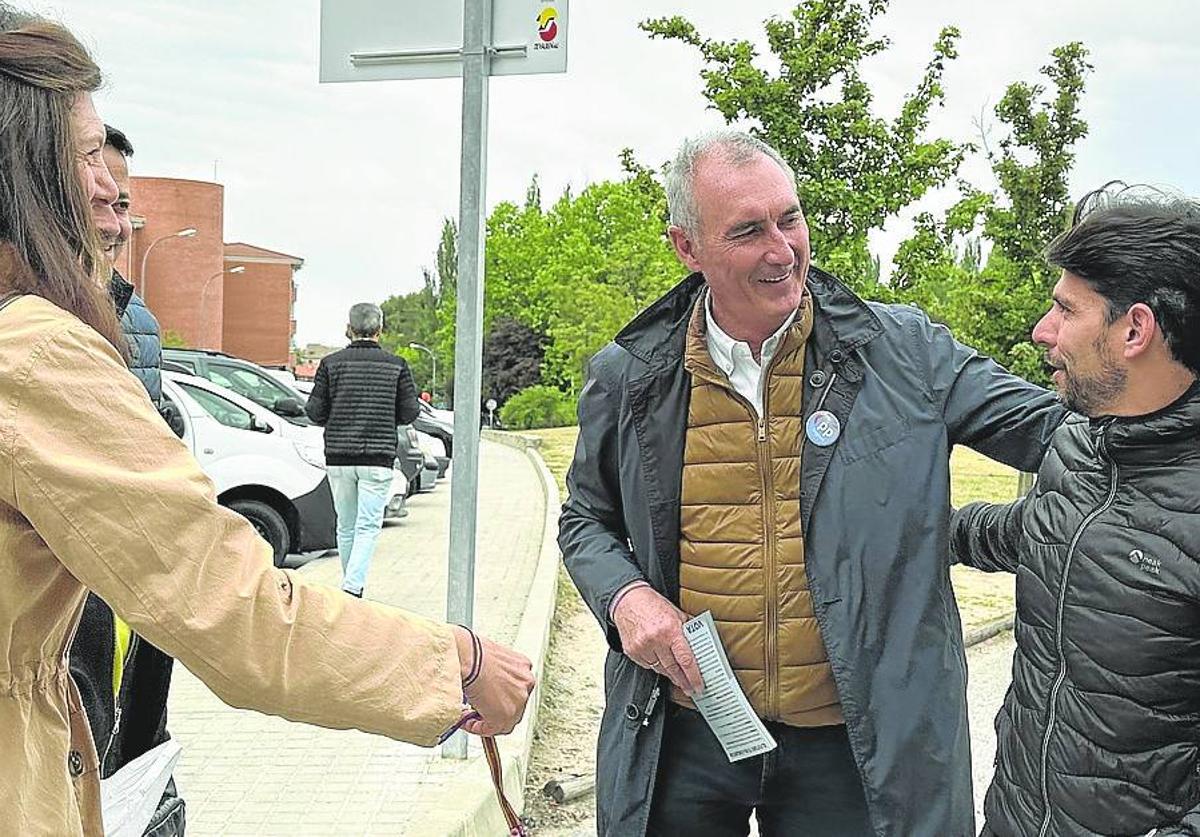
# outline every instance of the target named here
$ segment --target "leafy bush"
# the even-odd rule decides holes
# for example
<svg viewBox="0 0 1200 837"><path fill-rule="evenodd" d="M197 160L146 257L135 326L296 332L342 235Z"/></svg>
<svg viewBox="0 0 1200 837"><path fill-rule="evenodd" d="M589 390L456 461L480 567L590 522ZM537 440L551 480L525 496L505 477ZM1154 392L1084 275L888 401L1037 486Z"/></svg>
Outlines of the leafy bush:
<svg viewBox="0 0 1200 837"><path fill-rule="evenodd" d="M553 387L544 385L535 385L525 389L511 397L500 409L500 417L503 427L512 430L521 430L574 425L576 421L576 402L573 397Z"/></svg>

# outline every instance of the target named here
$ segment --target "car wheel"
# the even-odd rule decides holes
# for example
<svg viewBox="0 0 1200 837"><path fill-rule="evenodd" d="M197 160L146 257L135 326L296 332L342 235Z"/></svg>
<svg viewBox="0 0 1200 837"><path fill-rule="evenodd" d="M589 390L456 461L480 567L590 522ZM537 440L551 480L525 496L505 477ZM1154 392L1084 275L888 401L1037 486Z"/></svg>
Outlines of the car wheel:
<svg viewBox="0 0 1200 837"><path fill-rule="evenodd" d="M274 553L274 563L277 568L282 566L290 547L287 524L279 512L265 502L254 500L236 500L228 504L229 508L245 517L254 527L261 537L271 545Z"/></svg>

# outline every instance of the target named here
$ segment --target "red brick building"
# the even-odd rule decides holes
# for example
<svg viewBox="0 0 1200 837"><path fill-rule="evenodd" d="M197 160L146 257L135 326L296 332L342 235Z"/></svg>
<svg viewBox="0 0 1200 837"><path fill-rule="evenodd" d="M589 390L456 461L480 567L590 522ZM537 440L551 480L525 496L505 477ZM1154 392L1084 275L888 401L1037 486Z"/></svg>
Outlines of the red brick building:
<svg viewBox="0 0 1200 837"><path fill-rule="evenodd" d="M171 332L190 347L218 349L269 366L287 366L294 332L295 273L304 263L300 258L243 243L226 244L223 239L223 186L215 183L172 178L134 177L130 186L137 217L133 236L122 258L121 271L136 286L159 321L165 337Z"/></svg>
<svg viewBox="0 0 1200 837"><path fill-rule="evenodd" d="M293 275L304 263L300 258L243 243L225 244L226 272L224 276L222 330L222 350L270 366L288 366L291 355L291 347L295 332L294 305L296 294ZM227 271L243 265L245 271L234 275ZM280 324L286 324L286 331L281 331Z"/></svg>

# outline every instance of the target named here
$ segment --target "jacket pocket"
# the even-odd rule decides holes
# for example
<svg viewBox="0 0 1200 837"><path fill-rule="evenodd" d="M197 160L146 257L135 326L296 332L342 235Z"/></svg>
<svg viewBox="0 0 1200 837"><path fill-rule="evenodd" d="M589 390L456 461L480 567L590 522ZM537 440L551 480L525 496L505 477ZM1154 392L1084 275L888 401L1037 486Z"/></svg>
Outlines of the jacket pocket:
<svg viewBox="0 0 1200 837"><path fill-rule="evenodd" d="M839 443L839 457L843 464L850 464L881 452L902 442L911 434L911 424L907 418L902 418L882 426L858 433L852 425L843 429L843 437Z"/></svg>

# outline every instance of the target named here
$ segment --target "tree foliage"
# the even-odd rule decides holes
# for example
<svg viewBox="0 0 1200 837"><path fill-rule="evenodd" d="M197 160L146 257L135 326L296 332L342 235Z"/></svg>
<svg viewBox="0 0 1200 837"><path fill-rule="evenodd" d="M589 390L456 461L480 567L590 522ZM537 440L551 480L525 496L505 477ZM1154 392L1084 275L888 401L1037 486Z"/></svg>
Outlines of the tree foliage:
<svg viewBox="0 0 1200 837"><path fill-rule="evenodd" d="M576 196L566 191L548 211L530 199L522 207L508 202L497 206L489 219L484 331L490 331L498 316L510 316L548 338L541 378L575 392L582 384L586 361L609 341L626 321L668 289L683 273L665 237L666 203L660 183L624 153L625 179L591 184Z"/></svg>
<svg viewBox="0 0 1200 837"><path fill-rule="evenodd" d="M942 79L946 64L957 57L958 29L943 27L920 80L904 100L899 113L889 120L874 114L873 93L861 76L860 63L889 49L889 39L871 36L871 24L886 11L890 0L813 0L798 4L787 18L772 18L765 23L767 43L779 71L766 70L751 42L704 39L692 23L679 16L646 21L640 26L653 37L679 41L696 48L704 61L705 98L729 122L750 120L752 133L779 150L798 174L798 193L809 222L815 260L860 290L871 293L879 272L867 248L868 234L931 189L952 179L969 148L944 138L924 139L931 111L944 102Z"/></svg>
<svg viewBox="0 0 1200 837"><path fill-rule="evenodd" d="M547 336L510 316L500 316L495 319L483 345L482 370L482 389L484 398L493 398L503 404L516 393L539 382L541 375L541 365L547 340Z"/></svg>
<svg viewBox="0 0 1200 837"><path fill-rule="evenodd" d="M410 343L417 343L430 349L437 356L437 391L432 393L436 401L440 394L453 395L453 331L447 347L445 337L445 324L449 312L449 322L453 322L457 280L456 229L453 220L445 219L436 257L436 270L423 269L423 288L405 295L390 297L380 304L384 315L384 329L380 339L383 347L407 359L419 388L433 389L433 362L428 353L410 347Z"/></svg>
<svg viewBox="0 0 1200 837"><path fill-rule="evenodd" d="M1034 380L1040 378L1040 352L1028 342L1029 330L1046 305L1054 277L1043 261L1044 246L1065 224L1074 147L1088 132L1078 110L1088 69L1086 49L1076 43L1057 48L1037 83L1011 83L994 111L1005 132L993 148L982 138L997 186L989 191L958 181L959 200L941 216L922 212L896 256L892 275L881 279L879 259L868 251L868 235L922 196L953 178L963 158L977 147L926 136L930 113L943 102L942 76L947 62L956 58L957 29L944 27L920 79L890 120L874 114L872 92L861 76L861 62L888 49L888 40L869 33L890 0L813 0L766 24L769 71L749 42L706 40L681 16L642 23L653 37L682 41L701 52L706 99L729 121L749 120L751 131L780 150L799 173L798 191L809 219L816 261L875 299L917 303L953 329L957 336ZM668 215L660 172L641 165L627 148L621 155L623 177L564 192L547 206L535 175L522 201L500 202L486 223L484 393L504 403L503 421L513 427L572 421L571 405L584 379L586 362L631 319L684 275L664 233ZM457 286L457 232L448 219L422 290L386 301L387 344L411 357L419 382L429 360L403 347L415 340L438 353L439 379L452 386Z"/></svg>
<svg viewBox="0 0 1200 837"><path fill-rule="evenodd" d="M1008 128L996 151L988 153L998 190L989 193L961 183L962 198L940 222L927 213L916 218L913 235L897 253L893 287L899 297L915 302L948 325L963 339L1029 379L1045 382L1040 350L1030 342L1030 330L1047 307L1056 273L1044 260L1045 247L1068 224L1070 211L1069 182L1076 143L1086 136L1088 127L1078 114L1088 70L1087 51L1081 43L1069 43L1052 51L1052 61L1040 70L1048 84L1012 83L994 110L998 121ZM986 261L980 266L980 237L991 246ZM964 260L965 248L973 248L974 258Z"/></svg>

